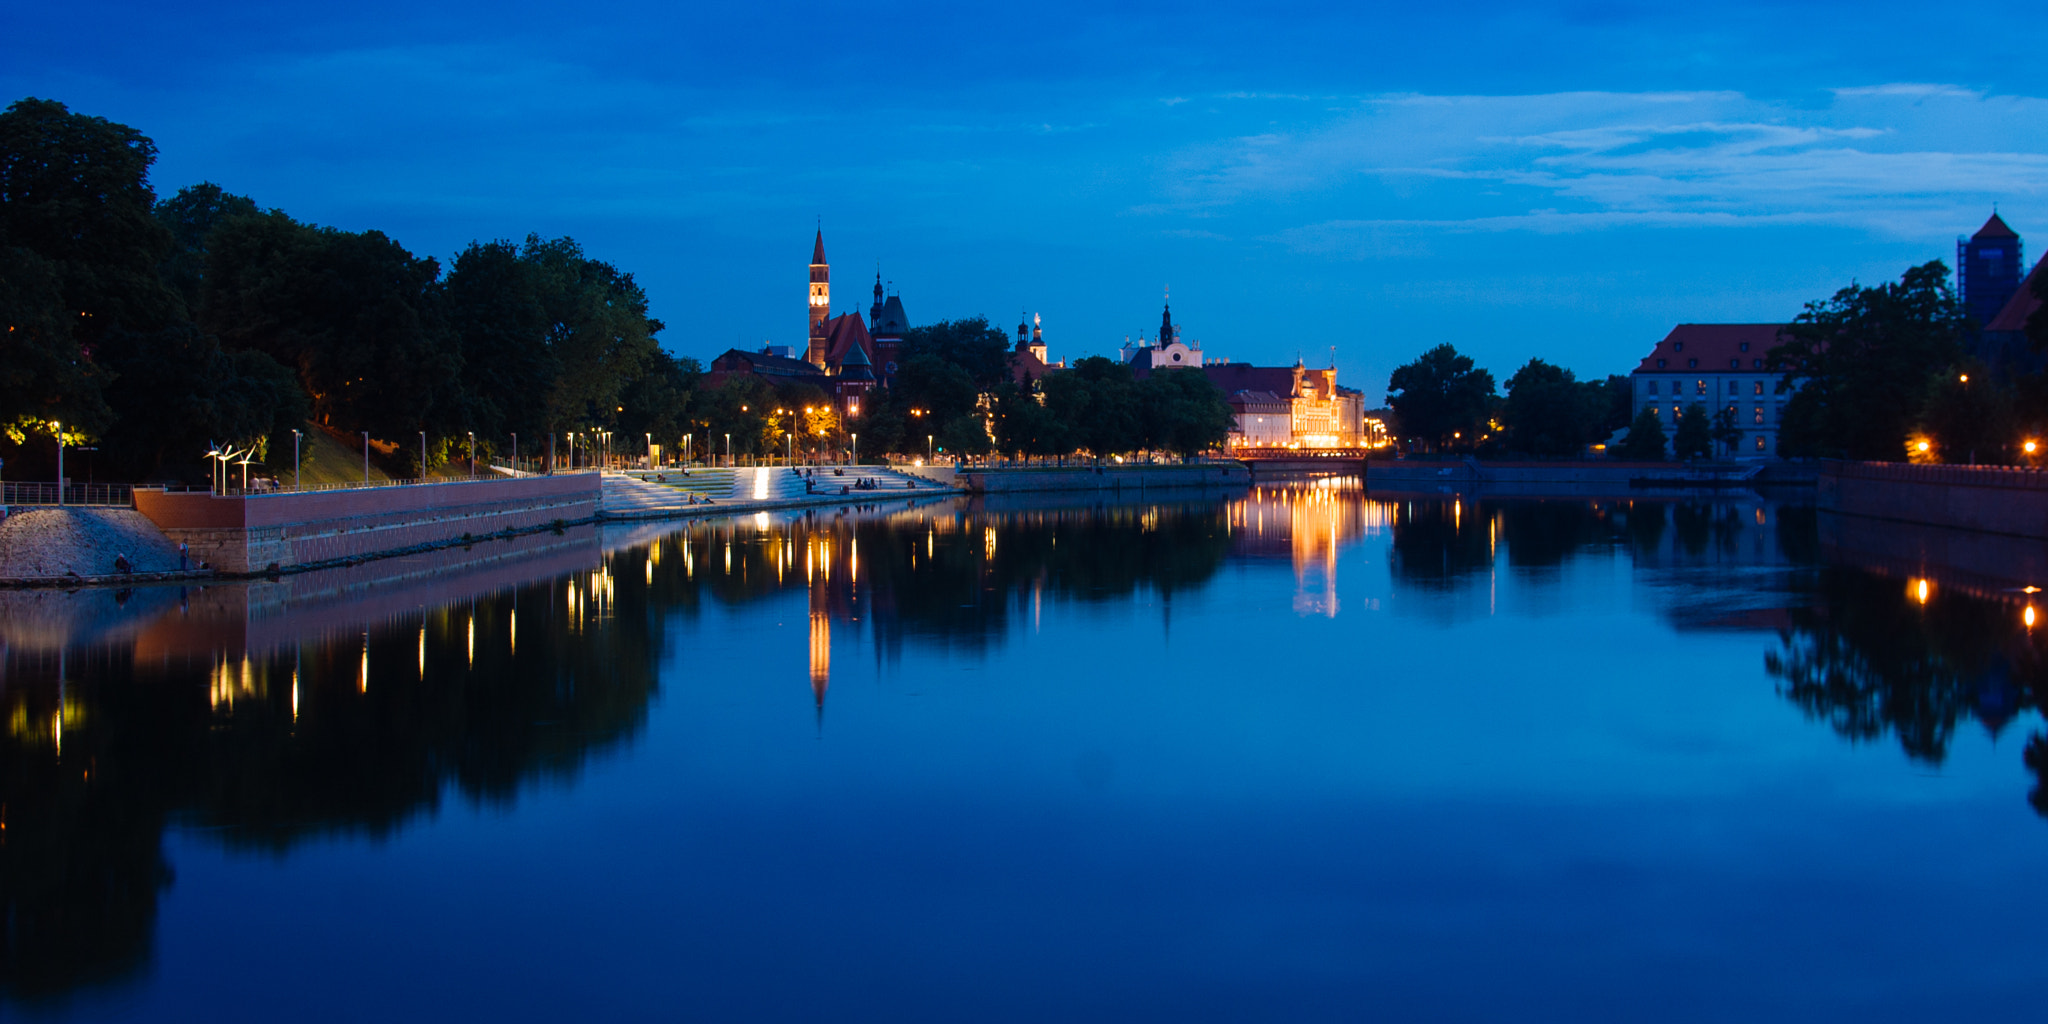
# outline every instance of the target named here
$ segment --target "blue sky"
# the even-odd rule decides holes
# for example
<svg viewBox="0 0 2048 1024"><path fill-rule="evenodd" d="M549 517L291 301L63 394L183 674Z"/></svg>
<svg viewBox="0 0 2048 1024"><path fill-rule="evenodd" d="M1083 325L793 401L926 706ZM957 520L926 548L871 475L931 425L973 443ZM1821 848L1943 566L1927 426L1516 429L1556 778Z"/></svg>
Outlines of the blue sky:
<svg viewBox="0 0 2048 1024"><path fill-rule="evenodd" d="M2037 255L2048 234L2048 40L2022 8L1888 4L1269 5L777 5L363 3L308 13L284 5L87 3L11 8L0 41L0 96L44 96L139 127L159 143L158 192L207 179L318 224L385 230L417 253L447 258L473 239L568 234L645 285L672 351L706 359L732 345L801 341L810 230L823 217L839 309L864 306L878 260L916 322L981 313L1013 326L1021 309L1041 312L1055 357L1105 353L1157 323L1161 289L1171 285L1176 321L1212 355L1261 362L1338 360L1341 379L1379 396L1392 366L1447 340L1504 377L1533 355L1591 374L1626 371L1674 322L1784 319L1850 280L1876 281L1952 249L1996 204Z"/></svg>

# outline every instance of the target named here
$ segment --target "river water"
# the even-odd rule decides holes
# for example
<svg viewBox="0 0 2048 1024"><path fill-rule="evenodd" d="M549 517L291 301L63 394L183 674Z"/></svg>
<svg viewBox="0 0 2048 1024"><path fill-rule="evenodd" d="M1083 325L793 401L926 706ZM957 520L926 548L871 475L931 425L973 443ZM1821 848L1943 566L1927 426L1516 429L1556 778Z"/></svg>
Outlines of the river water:
<svg viewBox="0 0 2048 1024"><path fill-rule="evenodd" d="M2036 1020L2048 963L2048 742L2037 709L2047 675L2027 582L1927 564L1913 538L1841 530L1807 505L1751 495L1530 500L1371 494L1341 479L1145 503L957 500L550 534L267 582L216 587L0 594L0 674L0 1017L66 1020L1773 1020Z"/></svg>

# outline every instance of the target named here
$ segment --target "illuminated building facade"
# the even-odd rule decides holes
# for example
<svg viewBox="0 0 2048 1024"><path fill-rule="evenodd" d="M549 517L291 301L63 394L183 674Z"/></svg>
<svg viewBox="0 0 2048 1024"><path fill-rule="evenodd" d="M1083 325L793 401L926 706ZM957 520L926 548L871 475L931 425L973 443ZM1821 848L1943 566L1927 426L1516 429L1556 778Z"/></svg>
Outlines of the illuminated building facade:
<svg viewBox="0 0 2048 1024"><path fill-rule="evenodd" d="M1632 418L1648 408L1664 425L1668 436L1675 431L1680 413L1696 403L1710 413L1729 410L1740 433L1731 456L1743 459L1775 458L1779 426L1788 394L1777 393L1778 375L1765 371L1767 352L1780 342L1781 324L1679 324L1655 346L1631 375Z"/></svg>

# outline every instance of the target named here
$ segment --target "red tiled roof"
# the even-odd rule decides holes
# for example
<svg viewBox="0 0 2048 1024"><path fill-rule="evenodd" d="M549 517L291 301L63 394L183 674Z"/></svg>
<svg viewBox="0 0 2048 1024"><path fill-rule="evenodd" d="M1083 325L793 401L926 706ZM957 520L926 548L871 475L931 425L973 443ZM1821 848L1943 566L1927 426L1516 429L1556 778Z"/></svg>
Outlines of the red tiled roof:
<svg viewBox="0 0 2048 1024"><path fill-rule="evenodd" d="M2001 331L2020 332L2025 330L2027 320L2042 304L2036 295L2033 286L2037 276L2042 274L2043 266L2048 264L2048 256L2044 256L2025 277L2012 297L1991 322L1983 327L1986 332Z"/></svg>
<svg viewBox="0 0 2048 1024"><path fill-rule="evenodd" d="M852 346L858 345L871 364L873 360L873 343L861 315L856 312L829 319L825 324L825 360L828 367L841 366Z"/></svg>
<svg viewBox="0 0 2048 1024"><path fill-rule="evenodd" d="M2018 238L2017 234L1994 212L1981 229L1972 236L1972 241L1979 240L2006 238Z"/></svg>
<svg viewBox="0 0 2048 1024"><path fill-rule="evenodd" d="M1770 349L1779 344L1783 324L1679 324L1640 363L1635 372L1758 372ZM1662 367L1656 365L1659 359L1666 361Z"/></svg>

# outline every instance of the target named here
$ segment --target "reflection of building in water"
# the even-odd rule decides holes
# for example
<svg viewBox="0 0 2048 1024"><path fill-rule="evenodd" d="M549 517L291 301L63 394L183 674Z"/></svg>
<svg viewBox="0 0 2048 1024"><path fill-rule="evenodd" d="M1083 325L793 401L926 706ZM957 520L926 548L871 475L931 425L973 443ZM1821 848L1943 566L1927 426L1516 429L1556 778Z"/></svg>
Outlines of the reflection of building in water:
<svg viewBox="0 0 2048 1024"><path fill-rule="evenodd" d="M1298 581L1293 606L1297 614L1335 616L1339 610L1336 565L1339 549L1364 537L1377 535L1386 522L1387 505L1364 500L1362 482L1354 477L1330 477L1255 488L1230 509L1234 553L1252 557L1289 557Z"/></svg>

